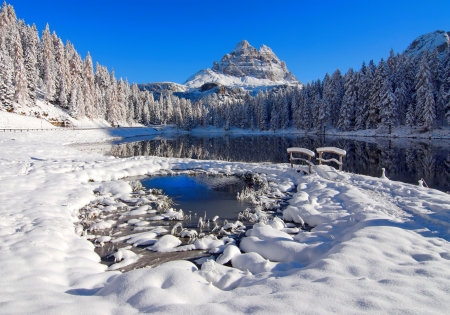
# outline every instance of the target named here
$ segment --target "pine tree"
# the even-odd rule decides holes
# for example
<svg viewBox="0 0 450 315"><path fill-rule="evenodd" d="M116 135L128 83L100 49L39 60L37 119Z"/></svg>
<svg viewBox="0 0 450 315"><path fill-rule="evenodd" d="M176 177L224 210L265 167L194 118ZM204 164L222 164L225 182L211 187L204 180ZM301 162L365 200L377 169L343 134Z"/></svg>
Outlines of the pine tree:
<svg viewBox="0 0 450 315"><path fill-rule="evenodd" d="M337 126L338 119L339 117L340 107L342 103L342 99L344 94L344 79L339 69L337 69L332 75L330 79L330 83L331 91L327 98L329 102L330 106L331 116L331 122L333 126Z"/></svg>
<svg viewBox="0 0 450 315"><path fill-rule="evenodd" d="M280 121L280 117L279 112L276 106L273 106L270 117L270 129L275 132L279 127Z"/></svg>
<svg viewBox="0 0 450 315"><path fill-rule="evenodd" d="M36 100L36 91L38 83L39 74L38 61L38 49L40 41L38 35L37 30L35 24L31 27L27 27L25 36L27 39L28 44L26 46L24 53L24 62L26 74L28 95L28 98L31 104L35 104Z"/></svg>
<svg viewBox="0 0 450 315"><path fill-rule="evenodd" d="M383 98L385 95L386 80L389 80L389 71L385 61L382 59L379 64L375 72L372 87L370 92L369 103L369 113L367 123L367 128L375 128L379 126L380 120L380 111L382 106Z"/></svg>
<svg viewBox="0 0 450 315"><path fill-rule="evenodd" d="M345 84L344 86L345 90L340 111L338 123L337 127L343 131L348 131L354 129L355 115L355 110L358 106L359 101L358 96L356 78L357 80L357 75L351 67L345 76Z"/></svg>
<svg viewBox="0 0 450 315"><path fill-rule="evenodd" d="M432 77L429 66L428 61L428 54L424 53L420 63L419 70L416 79L416 96L417 104L415 114L417 118L417 122L424 128L424 131L431 131L433 127L435 114L434 87L432 81Z"/></svg>
<svg viewBox="0 0 450 315"><path fill-rule="evenodd" d="M394 93L392 89L392 85L389 79L390 78L386 78L383 83L381 103L380 111L380 115L381 125L389 127L389 134L393 133L392 132L392 128L397 120L397 109L396 98Z"/></svg>
<svg viewBox="0 0 450 315"><path fill-rule="evenodd" d="M450 125L450 47L448 47L446 51L446 55L444 59L443 66L444 68L442 72L442 78L441 89L442 101L444 109L445 117L447 121L448 125Z"/></svg>
<svg viewBox="0 0 450 315"><path fill-rule="evenodd" d="M318 117L320 132L325 132L326 127L329 122L330 116L330 97L331 93L330 91L331 87L330 82L330 77L328 73L326 73L322 83L322 96L318 109Z"/></svg>
<svg viewBox="0 0 450 315"><path fill-rule="evenodd" d="M11 39L13 55L12 55L14 67L14 86L15 88L14 101L18 103L23 105L28 103L28 99L27 80L25 67L23 54L22 43L18 29L14 27L12 30Z"/></svg>
<svg viewBox="0 0 450 315"><path fill-rule="evenodd" d="M5 110L9 111L13 111L14 88L13 81L13 66L12 61L3 45L4 44L0 44L0 107Z"/></svg>
<svg viewBox="0 0 450 315"><path fill-rule="evenodd" d="M86 113L87 117L91 118L96 118L98 115L96 111L95 104L95 80L92 60L89 51L83 63L83 85L85 89L85 99Z"/></svg>
<svg viewBox="0 0 450 315"><path fill-rule="evenodd" d="M367 67L364 62L361 68L357 75L357 81L356 81L358 93L358 97L359 101L357 106L355 110L355 123L354 130L361 130L366 128L368 117L368 113L370 93L372 85L374 75L376 68L372 59Z"/></svg>
<svg viewBox="0 0 450 315"><path fill-rule="evenodd" d="M42 53L41 76L43 82L43 86L42 88L45 94L46 101L53 102L55 99L56 88L55 75L55 65L53 49L53 42L50 33L49 25L47 24L45 29L42 34Z"/></svg>

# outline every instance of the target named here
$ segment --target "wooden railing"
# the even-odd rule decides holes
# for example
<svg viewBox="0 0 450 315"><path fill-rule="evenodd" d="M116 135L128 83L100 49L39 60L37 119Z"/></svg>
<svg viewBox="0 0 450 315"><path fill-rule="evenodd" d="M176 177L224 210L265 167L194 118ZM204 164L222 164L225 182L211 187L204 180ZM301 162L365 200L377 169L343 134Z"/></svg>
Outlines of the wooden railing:
<svg viewBox="0 0 450 315"><path fill-rule="evenodd" d="M319 165L321 165L323 161L325 163L330 162L334 162L339 165L339 170L342 171L342 167L343 163L342 158L346 155L346 151L345 150L333 147L320 147L322 148L317 148L316 150L320 156L316 159L319 161ZM323 160L322 155L325 151L325 153L330 153L337 154L339 157L339 162L338 160L334 158L328 159L324 159Z"/></svg>
<svg viewBox="0 0 450 315"><path fill-rule="evenodd" d="M314 158L315 154L313 151L303 148L295 147L290 147L292 148L288 148L287 151L290 155L290 158L291 168L293 168L293 161L298 160L300 160L306 162L309 166L309 173L311 173L313 164L311 161L312 158ZM294 153L301 154L308 156L308 159L300 158L294 158L293 155Z"/></svg>
<svg viewBox="0 0 450 315"><path fill-rule="evenodd" d="M163 129L156 126L147 127L118 127L120 128L114 127L96 127L88 128L70 127L48 128L0 128L0 132L18 132L39 131L53 131L57 130L61 131L78 130L88 130L109 129L134 129L132 128L139 129L152 128L156 130L160 130Z"/></svg>

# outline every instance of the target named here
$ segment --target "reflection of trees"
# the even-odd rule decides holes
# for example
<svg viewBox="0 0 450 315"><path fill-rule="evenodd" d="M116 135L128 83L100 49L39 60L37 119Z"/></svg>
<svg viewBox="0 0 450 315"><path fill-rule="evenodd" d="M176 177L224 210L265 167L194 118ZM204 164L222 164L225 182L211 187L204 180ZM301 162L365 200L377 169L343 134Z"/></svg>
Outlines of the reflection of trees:
<svg viewBox="0 0 450 315"><path fill-rule="evenodd" d="M344 170L349 172L380 177L382 167L386 168L387 176L392 179L405 181L416 184L418 179L422 177L432 186L447 190L450 182L450 154L448 148L437 150L429 143L403 141L399 144L394 144L389 140L381 140L377 143L372 143L350 139L336 138L338 139L316 137L312 138L302 137L258 136L232 136L228 135L217 137L196 137L189 135L181 135L174 139L158 139L114 145L111 151L112 155L124 157L133 156L154 156L201 159L206 160L221 160L251 162L265 162L288 163L288 155L285 150L289 147L301 147L313 150L322 146L333 146L345 149L348 153L344 159Z"/></svg>

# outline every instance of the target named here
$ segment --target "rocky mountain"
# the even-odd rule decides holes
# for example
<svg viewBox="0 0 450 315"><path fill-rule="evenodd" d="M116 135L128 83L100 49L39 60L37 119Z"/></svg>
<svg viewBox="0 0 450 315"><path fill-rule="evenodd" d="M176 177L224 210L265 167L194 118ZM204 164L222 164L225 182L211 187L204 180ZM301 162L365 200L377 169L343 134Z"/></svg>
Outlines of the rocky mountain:
<svg viewBox="0 0 450 315"><path fill-rule="evenodd" d="M217 83L226 86L239 86L247 89L251 89L260 86L293 85L299 85L301 84L293 74L287 69L286 64L277 57L269 47L264 45L258 50L252 46L245 40L239 42L233 51L223 56L220 62L214 62L212 68L202 70L190 77L185 83L186 87L190 88L199 88L206 83Z"/></svg>
<svg viewBox="0 0 450 315"><path fill-rule="evenodd" d="M161 93L165 93L165 92L178 94L176 93L183 93L187 91L187 90L186 86L179 84L171 82L158 82L154 83L150 83L138 84L139 89L143 91L146 90L153 93L155 99L159 99Z"/></svg>
<svg viewBox="0 0 450 315"><path fill-rule="evenodd" d="M446 32L441 30L437 30L437 31L425 34L418 37L411 43L405 51L406 54L416 56L426 51L433 51L436 47L441 55L442 55L446 48L450 46L450 32Z"/></svg>

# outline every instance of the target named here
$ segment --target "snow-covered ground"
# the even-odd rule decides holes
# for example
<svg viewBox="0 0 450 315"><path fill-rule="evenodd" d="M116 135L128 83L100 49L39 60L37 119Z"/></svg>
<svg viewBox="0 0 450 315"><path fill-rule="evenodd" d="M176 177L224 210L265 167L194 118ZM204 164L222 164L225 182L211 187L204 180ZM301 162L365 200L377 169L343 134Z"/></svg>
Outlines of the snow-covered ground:
<svg viewBox="0 0 450 315"><path fill-rule="evenodd" d="M439 191L388 180L339 172L327 166L315 166L312 176L299 173L288 164L254 164L152 157L114 158L79 151L66 145L72 143L99 142L125 136L158 132L151 128L143 129L110 129L0 133L0 314L135 314L149 312L163 314L245 314L249 313L272 314L386 313L399 314L443 314L448 312L450 301L450 195ZM132 188L120 178L143 175L166 169L188 169L199 168L214 172L236 173L249 172L264 174L274 189L293 194L288 208L283 213L284 219L316 226L309 232L301 231L294 235L283 232L281 223L256 224L249 230L238 248L230 244L218 261L205 261L200 270L190 262L170 262L159 267L136 270L122 274L118 271L107 271L94 250L92 243L75 233L79 209L97 198L93 190L124 197L130 194ZM9 116L9 122L17 127L22 124ZM231 265L221 265L229 260Z"/></svg>

